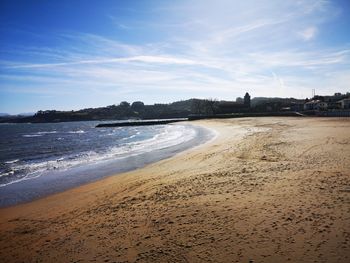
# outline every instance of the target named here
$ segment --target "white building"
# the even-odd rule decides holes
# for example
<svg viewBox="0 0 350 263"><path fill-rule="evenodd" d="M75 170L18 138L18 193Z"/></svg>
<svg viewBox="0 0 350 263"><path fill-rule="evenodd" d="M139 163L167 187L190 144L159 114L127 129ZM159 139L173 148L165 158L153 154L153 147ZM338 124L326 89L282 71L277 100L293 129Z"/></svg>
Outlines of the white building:
<svg viewBox="0 0 350 263"><path fill-rule="evenodd" d="M339 106L343 109L350 109L350 100L348 97L347 99L343 99L337 102L337 103L341 105Z"/></svg>
<svg viewBox="0 0 350 263"><path fill-rule="evenodd" d="M328 104L325 102L318 102L315 106L315 110L322 110L320 111L324 110L327 110Z"/></svg>
<svg viewBox="0 0 350 263"><path fill-rule="evenodd" d="M310 101L304 104L304 110L327 110L328 104L325 102L323 102L319 100L313 100L311 101Z"/></svg>

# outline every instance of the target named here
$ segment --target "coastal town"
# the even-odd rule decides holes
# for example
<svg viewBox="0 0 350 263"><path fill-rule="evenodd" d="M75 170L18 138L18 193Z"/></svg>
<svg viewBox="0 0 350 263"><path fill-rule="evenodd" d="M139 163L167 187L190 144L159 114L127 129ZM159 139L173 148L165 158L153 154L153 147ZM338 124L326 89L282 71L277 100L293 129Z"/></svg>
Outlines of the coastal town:
<svg viewBox="0 0 350 263"><path fill-rule="evenodd" d="M267 116L273 112L282 114L293 113L298 113L299 115L314 116L341 117L350 117L350 92L343 94L338 92L331 95L327 95L323 96L319 95L315 95L311 98L302 99L286 98L254 98L253 103L251 102L249 93L245 94L244 98L237 98L235 102L219 102L218 105L219 113L265 113Z"/></svg>

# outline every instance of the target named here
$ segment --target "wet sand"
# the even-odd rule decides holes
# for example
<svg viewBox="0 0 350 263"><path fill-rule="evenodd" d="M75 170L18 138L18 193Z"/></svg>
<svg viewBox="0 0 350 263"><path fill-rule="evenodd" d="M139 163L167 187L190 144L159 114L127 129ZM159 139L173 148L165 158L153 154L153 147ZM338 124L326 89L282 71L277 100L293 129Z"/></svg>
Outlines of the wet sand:
<svg viewBox="0 0 350 263"><path fill-rule="evenodd" d="M149 165L144 168L109 178L26 204L0 210L0 259L4 262L250 262L350 262L350 120L331 118L242 118L242 119L199 121L194 123L214 129L219 133L214 141L187 151L169 159Z"/></svg>

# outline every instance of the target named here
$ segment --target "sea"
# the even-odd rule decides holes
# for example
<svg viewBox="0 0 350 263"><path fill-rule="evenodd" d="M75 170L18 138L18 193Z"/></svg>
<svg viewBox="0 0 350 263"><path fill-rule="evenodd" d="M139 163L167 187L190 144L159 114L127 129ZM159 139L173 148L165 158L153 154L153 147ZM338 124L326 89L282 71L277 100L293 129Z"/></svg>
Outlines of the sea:
<svg viewBox="0 0 350 263"><path fill-rule="evenodd" d="M179 152L195 146L209 140L215 136L213 132L204 128L188 124L176 124L145 126L115 127L98 128L94 127L102 122L89 121L85 122L46 123L38 124L0 124L0 207L26 202L54 193L62 191L118 173L132 170L174 155Z"/></svg>

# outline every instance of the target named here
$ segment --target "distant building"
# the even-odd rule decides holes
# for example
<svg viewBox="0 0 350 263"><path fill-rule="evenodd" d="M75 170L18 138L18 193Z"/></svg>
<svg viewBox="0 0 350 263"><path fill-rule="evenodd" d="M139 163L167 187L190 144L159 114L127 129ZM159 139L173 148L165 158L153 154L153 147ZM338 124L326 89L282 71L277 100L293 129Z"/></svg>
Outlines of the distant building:
<svg viewBox="0 0 350 263"><path fill-rule="evenodd" d="M321 97L324 99L321 101L324 101L328 103L329 104L335 103L340 100L344 98L347 95L343 95L340 93L335 93L334 95L330 96L325 96Z"/></svg>
<svg viewBox="0 0 350 263"><path fill-rule="evenodd" d="M305 105L305 108L312 109L327 110L348 109L349 109L349 106L347 101L345 100L349 99L349 94L342 94L338 92L330 96L329 95L325 96L317 96L319 95L314 96L310 104L309 105ZM317 104L315 104L315 101L318 101L327 103L327 107L325 104L321 104L317 106Z"/></svg>
<svg viewBox="0 0 350 263"><path fill-rule="evenodd" d="M242 100L242 98L238 98L237 97L236 102L228 101L223 101L219 102L218 107L218 112L224 114L233 113L248 112L250 108L250 96L247 92Z"/></svg>
<svg viewBox="0 0 350 263"><path fill-rule="evenodd" d="M343 99L339 101L338 100L338 104L339 104L341 109L350 109L350 98L346 98L348 99Z"/></svg>
<svg viewBox="0 0 350 263"><path fill-rule="evenodd" d="M250 108L251 104L251 98L248 92L247 91L244 97L244 105L249 108Z"/></svg>
<svg viewBox="0 0 350 263"><path fill-rule="evenodd" d="M313 101L306 102L304 105L304 110L321 110L319 111L327 110L328 104L325 102L319 101L321 100L311 100Z"/></svg>
<svg viewBox="0 0 350 263"><path fill-rule="evenodd" d="M304 110L314 110L315 101L311 100L313 101L309 101L304 104Z"/></svg>
<svg viewBox="0 0 350 263"><path fill-rule="evenodd" d="M244 102L243 98L239 97L236 98L236 103L240 103L243 104Z"/></svg>
<svg viewBox="0 0 350 263"><path fill-rule="evenodd" d="M315 109L316 110L322 111L327 110L327 108L328 106L326 102L318 102L317 104L316 102Z"/></svg>

